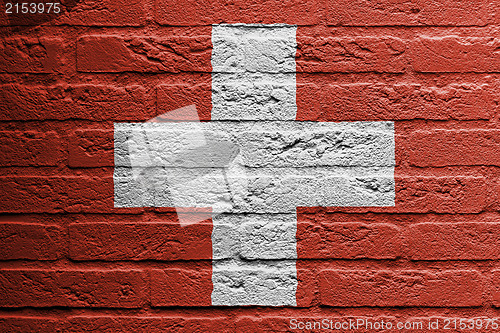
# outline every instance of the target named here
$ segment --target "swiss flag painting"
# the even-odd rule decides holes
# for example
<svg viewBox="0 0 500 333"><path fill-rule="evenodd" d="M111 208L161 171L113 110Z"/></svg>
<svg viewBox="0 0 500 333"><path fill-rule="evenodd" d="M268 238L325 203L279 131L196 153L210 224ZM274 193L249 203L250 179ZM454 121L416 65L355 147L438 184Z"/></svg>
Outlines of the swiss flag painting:
<svg viewBox="0 0 500 333"><path fill-rule="evenodd" d="M49 21L2 18L0 49L0 124L0 172L0 332L273 332L318 331L367 332L494 331L499 328L500 284L500 131L499 127L500 47L498 31L500 6L486 1L327 1L182 1L158 0L153 3L109 0L91 5L83 0Z"/></svg>
<svg viewBox="0 0 500 333"><path fill-rule="evenodd" d="M394 123L386 121L349 123L298 121L296 72L297 26L252 24L223 24L212 26L212 88L210 122L196 122L195 106L178 109L145 123L114 123L115 166L114 179L115 207L181 207L179 221L182 227L188 207L210 207L212 214L212 294L208 304L234 306L242 305L293 306L304 302L302 288L297 276L297 232L307 234L311 232L297 229L296 207L341 206L394 206ZM207 299L188 297L188 304L206 305ZM194 275L186 285L197 284L202 280ZM184 112L188 121L180 121ZM163 290L156 290L155 295L161 295Z"/></svg>

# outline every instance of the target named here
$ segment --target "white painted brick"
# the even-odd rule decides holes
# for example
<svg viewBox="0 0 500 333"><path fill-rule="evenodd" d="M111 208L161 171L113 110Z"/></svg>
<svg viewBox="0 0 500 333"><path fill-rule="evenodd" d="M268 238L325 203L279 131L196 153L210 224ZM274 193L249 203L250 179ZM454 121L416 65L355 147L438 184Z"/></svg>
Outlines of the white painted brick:
<svg viewBox="0 0 500 333"><path fill-rule="evenodd" d="M135 181L132 177L115 177L115 207L213 207L214 212L283 213L294 212L296 207L323 206L390 206L394 205L394 180L392 175L362 174L354 177L344 176L337 176L329 170L311 170L310 174L306 174L306 170L267 169L249 170L249 174L243 177L230 176L221 169L167 169L159 170L160 176L148 175ZM383 173L391 173L389 169Z"/></svg>
<svg viewBox="0 0 500 333"><path fill-rule="evenodd" d="M247 123L175 123L117 124L115 131L115 166L131 166L130 156L140 156L133 166L152 167L225 167L240 153L244 167L307 167L330 166L394 166L394 130L392 122L319 123L309 122L279 122Z"/></svg>
<svg viewBox="0 0 500 333"><path fill-rule="evenodd" d="M212 112L212 118L218 120L232 120L236 119L245 120L294 120L297 112L295 74L274 74L271 76L268 74L245 73L245 76L239 73L235 74L226 74L214 73L212 76L212 103L213 107Z"/></svg>
<svg viewBox="0 0 500 333"><path fill-rule="evenodd" d="M213 49L211 58L213 73L226 72L232 73L241 72L280 73L295 72L296 67L295 63L296 43L296 26L286 25L279 25L239 24L230 25L226 24L212 26L212 39Z"/></svg>
<svg viewBox="0 0 500 333"><path fill-rule="evenodd" d="M296 103L296 66L295 62L296 44L296 26L278 25L224 25L213 25L212 34L213 51L211 60L213 69L212 80L212 120L295 120L297 108Z"/></svg>
<svg viewBox="0 0 500 333"><path fill-rule="evenodd" d="M296 213L290 214L222 214L213 216L214 229L212 235L212 241L214 253L225 255L218 255L217 259L229 258L231 254L233 258L241 258L246 260L267 259L265 260L282 259L297 259L296 240ZM237 243L237 246L231 246L227 244ZM226 250L230 247L231 251Z"/></svg>
<svg viewBox="0 0 500 333"><path fill-rule="evenodd" d="M226 305L235 306L248 305L281 306L285 305L296 306L296 300L295 296L297 288L297 274L295 266L295 260L291 261L282 261L253 263L233 261L228 263L224 262L213 262L213 268L212 279L214 288L212 294L212 305Z"/></svg>
<svg viewBox="0 0 500 333"><path fill-rule="evenodd" d="M225 221L220 221L219 217L220 215L214 214L212 218L213 222L212 241L212 255L214 260L222 259L226 259L237 258L241 250L241 245L240 232L237 226L229 224L225 224Z"/></svg>

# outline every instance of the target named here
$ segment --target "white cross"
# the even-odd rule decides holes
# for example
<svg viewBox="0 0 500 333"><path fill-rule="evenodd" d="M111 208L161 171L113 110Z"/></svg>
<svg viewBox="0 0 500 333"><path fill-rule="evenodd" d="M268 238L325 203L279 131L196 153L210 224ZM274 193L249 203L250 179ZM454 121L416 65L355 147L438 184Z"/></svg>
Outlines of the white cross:
<svg viewBox="0 0 500 333"><path fill-rule="evenodd" d="M297 225L296 206L394 206L394 126L392 122L321 123L296 121L296 82L295 69L296 27L287 25L214 25L212 31L212 122L171 122L132 124L115 124L115 207L211 207L213 224L213 305L296 305L297 275L295 265L297 257L295 233ZM183 112L194 115L193 108L185 108ZM137 169L143 173L139 178L146 181L138 181Z"/></svg>

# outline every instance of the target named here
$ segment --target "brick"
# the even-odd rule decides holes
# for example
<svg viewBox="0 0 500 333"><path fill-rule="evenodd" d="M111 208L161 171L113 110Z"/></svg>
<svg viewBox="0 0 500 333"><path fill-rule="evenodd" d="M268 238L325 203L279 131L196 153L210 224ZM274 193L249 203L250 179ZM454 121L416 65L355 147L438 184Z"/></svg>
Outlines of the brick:
<svg viewBox="0 0 500 333"><path fill-rule="evenodd" d="M383 307L409 306L452 307L474 307L483 305L484 280L478 271L453 270L437 272L425 271L379 271L357 270L322 270L320 274L320 286L321 304L329 306L344 307L372 306Z"/></svg>
<svg viewBox="0 0 500 333"><path fill-rule="evenodd" d="M147 332L152 333L175 332L228 332L232 330L233 326L232 321L225 317L213 318L202 318L160 317L135 317L113 316L80 316L70 318L67 332L91 332L114 333L121 332L125 333L132 332Z"/></svg>
<svg viewBox="0 0 500 333"><path fill-rule="evenodd" d="M296 250L296 214L292 214L221 214L213 217L214 229L212 236L214 257L212 279L214 287L212 294L212 305L296 305L297 284L295 261L297 257ZM231 258L231 260L215 261L222 258ZM289 259L286 262L279 259ZM269 283L264 283L260 281L269 281Z"/></svg>
<svg viewBox="0 0 500 333"><path fill-rule="evenodd" d="M298 307L309 307L313 304L316 304L316 302L318 291L318 277L316 273L316 270L312 270L304 264L305 261L296 260L297 280L296 301Z"/></svg>
<svg viewBox="0 0 500 333"><path fill-rule="evenodd" d="M113 207L113 181L111 177L103 178L55 176L51 177L34 177L0 177L0 194L4 198L0 203L0 211L14 213L32 213L81 212L109 212Z"/></svg>
<svg viewBox="0 0 500 333"><path fill-rule="evenodd" d="M362 0L349 1L349 0L329 1L328 24L340 26L477 26L483 26L492 22L493 17L492 7L487 0L446 0L437 2L422 0L405 1L401 0L382 0L378 1Z"/></svg>
<svg viewBox="0 0 500 333"><path fill-rule="evenodd" d="M114 146L113 132L108 130L77 130L70 137L68 151L68 163L70 167L92 167L113 166L114 164L113 158Z"/></svg>
<svg viewBox="0 0 500 333"><path fill-rule="evenodd" d="M65 270L54 271L50 270L1 270L0 275L0 306L12 308L29 306L34 307L52 307L56 306L67 307L102 307L125 308L138 308L144 304L146 293L147 278L144 272L136 270L83 270L79 271Z"/></svg>
<svg viewBox="0 0 500 333"><path fill-rule="evenodd" d="M296 46L296 26L235 26L219 25L212 28L212 42L214 46L212 57L213 74L212 79L212 120L295 120L296 112L295 92L296 88L295 72L296 68L295 60Z"/></svg>
<svg viewBox="0 0 500 333"><path fill-rule="evenodd" d="M296 168L330 166L389 166L394 166L394 124L387 122L368 123L364 122L349 123L289 122L275 122L256 127L251 123L239 123L207 122L195 124L186 123L167 123L123 124L115 125L115 166L183 167L192 168L225 167L229 157L217 159L213 156L219 156L223 153L231 152L230 156L241 155L241 164L250 168L263 167ZM199 152L195 150L197 141L192 139L200 132L211 141L204 146L212 148ZM147 154L137 150L136 146L143 146L146 139L148 143L146 148L151 162L141 161L132 165L134 155L142 156ZM189 150L190 154L180 154L181 148Z"/></svg>
<svg viewBox="0 0 500 333"><path fill-rule="evenodd" d="M180 2L173 0L155 0L155 7L156 20L159 24L166 25L179 25L183 26L202 25L208 25L222 23L256 23L267 24L282 23L302 25L312 25L319 22L319 4L317 1L295 0L285 2L278 0L272 0L264 2L253 0L241 2L228 3L222 0L199 1L191 0Z"/></svg>
<svg viewBox="0 0 500 333"><path fill-rule="evenodd" d="M190 332L230 332L234 331L234 324L232 320L226 317L215 317L211 318L183 318L180 324L175 326L169 323L173 319L163 319L159 326L154 326L150 329L152 333L163 333L168 331L177 329L181 332L189 333Z"/></svg>
<svg viewBox="0 0 500 333"><path fill-rule="evenodd" d="M198 84L177 84L161 85L157 87L157 110L158 114L162 114L187 106L194 104L198 113L199 119L203 121L207 121L211 119L212 99L212 93L211 84L207 83L202 83Z"/></svg>
<svg viewBox="0 0 500 333"><path fill-rule="evenodd" d="M67 326L67 332L75 332L73 333L88 332L117 333L122 332L122 333L131 332L150 332L153 325L158 325L163 321L172 325L176 325L183 321L180 319L169 319L162 320L161 318L147 317L135 317L113 316L79 316L69 318L69 322Z"/></svg>
<svg viewBox="0 0 500 333"><path fill-rule="evenodd" d="M63 66L64 49L62 40L57 38L30 38L21 37L17 38L3 38L0 41L0 72L15 73L55 73L60 72Z"/></svg>
<svg viewBox="0 0 500 333"><path fill-rule="evenodd" d="M240 231L238 232L239 240L241 247L240 257L248 260L271 259L297 259L296 241L295 236L297 227L296 226L295 216L288 218L279 218L276 213L274 218L269 216L246 222L239 227Z"/></svg>
<svg viewBox="0 0 500 333"><path fill-rule="evenodd" d="M406 233L408 257L413 260L495 260L500 258L500 224L494 223L482 223L420 223L409 227Z"/></svg>
<svg viewBox="0 0 500 333"><path fill-rule="evenodd" d="M14 316L10 317L0 317L0 332L19 333L31 332L46 333L60 333L64 332L64 321L57 319L49 317L31 317Z"/></svg>
<svg viewBox="0 0 500 333"><path fill-rule="evenodd" d="M236 214L214 214L212 221L213 225L212 240L212 255L214 260L220 259L237 258L241 252L241 244L240 239L242 232L240 229L233 225L228 224L227 222L232 220L237 221L244 221L246 217L240 216Z"/></svg>
<svg viewBox="0 0 500 333"><path fill-rule="evenodd" d="M176 269L154 270L151 273L151 304L153 307L166 306L182 306L186 307L201 306L210 306L212 303L211 296L213 287L212 282L212 266L211 261L206 263L200 263L198 269Z"/></svg>
<svg viewBox="0 0 500 333"><path fill-rule="evenodd" d="M426 213L430 212L443 213L478 213L484 210L492 201L492 194L484 177L460 177L396 177L396 202L395 207L389 211L416 213Z"/></svg>
<svg viewBox="0 0 500 333"><path fill-rule="evenodd" d="M235 322L236 328L235 332L241 333L246 332L289 332L291 327L290 320L293 318L285 317L258 317L243 316L236 318Z"/></svg>
<svg viewBox="0 0 500 333"><path fill-rule="evenodd" d="M124 38L117 36L105 36L101 35L91 36L85 36L78 39L77 46L77 69L81 72L149 72L153 73L164 72L176 73L181 72L211 72L211 44L210 33L194 36L174 36L161 38L147 37L130 37Z"/></svg>
<svg viewBox="0 0 500 333"><path fill-rule="evenodd" d="M29 85L9 84L0 86L0 120L60 120L79 119L101 121L147 120L155 116L156 110L148 108L146 104L147 95L145 89L140 86L126 86L122 87L110 85L78 84L72 85Z"/></svg>
<svg viewBox="0 0 500 333"><path fill-rule="evenodd" d="M221 73L226 75L220 76L212 75L212 83L214 87L219 83L219 78L224 82L229 82L237 84L243 81L247 84L249 80L257 83L261 78L265 82L279 82L280 78L275 75L268 76L264 74L289 73L295 72L295 55L297 43L296 39L297 31L295 26L263 26L217 25L212 27L212 36L213 50L211 60L213 68L213 73ZM292 84L292 80L282 77L283 83ZM249 75L249 73L261 73L258 77ZM232 77L237 79L231 81Z"/></svg>
<svg viewBox="0 0 500 333"><path fill-rule="evenodd" d="M419 131L412 133L408 141L409 160L411 164L420 167L442 167L456 165L483 165L500 166L500 130L487 129L483 130L445 130Z"/></svg>
<svg viewBox="0 0 500 333"><path fill-rule="evenodd" d="M63 154L62 142L57 133L53 132L25 131L23 132L17 131L0 132L0 154L2 158L0 161L0 166L57 166L61 161Z"/></svg>
<svg viewBox="0 0 500 333"><path fill-rule="evenodd" d="M235 259L252 260L297 259L296 232L296 213L289 214L218 214L212 218L214 226L212 234L213 259L224 259L231 258Z"/></svg>
<svg viewBox="0 0 500 333"><path fill-rule="evenodd" d="M330 121L392 120L411 120L415 119L446 120L452 119L461 120L489 119L495 110L494 95L487 85L482 85L467 83L452 84L442 87L419 84L410 84L406 83L390 84L376 83L330 84L326 81L312 83L298 78L297 91L297 120Z"/></svg>
<svg viewBox="0 0 500 333"><path fill-rule="evenodd" d="M304 36L297 33L297 45L296 58L297 72L307 73L312 72L341 72L345 73L356 72L361 72L400 73L404 72L406 66L404 56L405 58L406 44L400 39L392 37L352 37L348 38L328 37L315 36L315 37Z"/></svg>
<svg viewBox="0 0 500 333"><path fill-rule="evenodd" d="M500 178L496 178L492 180L493 185L492 185L496 192L496 193L500 193ZM500 211L500 197L497 196L495 202L493 202L492 208L498 210L496 211Z"/></svg>
<svg viewBox="0 0 500 333"><path fill-rule="evenodd" d="M380 175L373 176L359 175L359 177L333 176L326 171L312 172L308 170L280 170L280 174L273 170L246 168L247 174L231 178L231 185L238 188L238 198L230 212L245 213L290 213L295 211L296 207L326 206L337 207L394 206L394 180L390 176ZM222 170L199 168L188 169L180 168L170 168L171 172L168 176L158 175L153 179L142 176L134 179L129 168L115 170L114 184L115 192L115 207L131 208L138 207L210 207L227 202L221 199L221 195L230 195ZM412 206L413 201L403 207L410 209L419 209ZM173 186L171 180L176 182ZM480 206L481 202L474 205Z"/></svg>
<svg viewBox="0 0 500 333"><path fill-rule="evenodd" d="M69 10L64 15L57 19L56 24L83 26L143 26L146 22L146 18L143 0L133 2L121 0L102 0L96 1L88 0L78 1L76 8Z"/></svg>
<svg viewBox="0 0 500 333"><path fill-rule="evenodd" d="M494 270L493 269L491 278L492 284L492 290L493 306L498 307L496 308L500 307L500 270Z"/></svg>
<svg viewBox="0 0 500 333"><path fill-rule="evenodd" d="M377 224L353 223L334 223L323 221L316 223L299 223L297 227L297 257L300 259L353 259L362 258L385 259L394 259L401 255L401 238L399 229L392 225L383 223Z"/></svg>
<svg viewBox="0 0 500 333"><path fill-rule="evenodd" d="M500 43L498 39L478 37L464 38L456 36L447 36L445 37L420 37L412 42L410 48L410 55L411 63L415 71L420 72L452 72L456 73L465 72L500 72L500 53L498 50Z"/></svg>
<svg viewBox="0 0 500 333"><path fill-rule="evenodd" d="M256 130L240 134L240 153L245 161L245 165L251 167L282 167L359 166L394 166L394 131L389 124L384 128L371 127L350 128L336 127L329 123L330 127L320 128L317 122L310 127L302 126L295 126L281 132L263 131Z"/></svg>
<svg viewBox="0 0 500 333"><path fill-rule="evenodd" d="M500 5L496 2L494 2L493 5L494 19L494 23L499 23L500 21Z"/></svg>
<svg viewBox="0 0 500 333"><path fill-rule="evenodd" d="M63 230L57 226L53 225L14 223L0 223L0 260L26 259L33 260L54 260L63 256L65 249Z"/></svg>
<svg viewBox="0 0 500 333"><path fill-rule="evenodd" d="M70 225L70 257L74 260L181 260L212 259L212 224L197 224L182 226L176 223L78 223Z"/></svg>
<svg viewBox="0 0 500 333"><path fill-rule="evenodd" d="M212 305L221 306L244 306L248 305L269 306L297 306L297 274L295 261L255 261L257 262L238 260L240 261L220 262L214 262L212 275L213 289L211 297L212 301Z"/></svg>
<svg viewBox="0 0 500 333"><path fill-rule="evenodd" d="M228 75L213 76L212 95L212 120L295 120L297 107L296 100L296 84L295 75L288 75L284 78L276 79L272 80L273 74L267 74L266 78L253 79L251 73L247 76L243 75L234 76Z"/></svg>

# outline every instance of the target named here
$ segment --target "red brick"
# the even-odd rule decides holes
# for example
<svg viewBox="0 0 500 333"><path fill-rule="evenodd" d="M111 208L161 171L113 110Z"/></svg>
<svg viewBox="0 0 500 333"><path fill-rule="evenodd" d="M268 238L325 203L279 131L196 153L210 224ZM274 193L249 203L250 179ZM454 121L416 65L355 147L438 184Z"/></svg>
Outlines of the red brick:
<svg viewBox="0 0 500 333"><path fill-rule="evenodd" d="M53 85L33 86L13 84L0 86L0 120L59 120L80 119L102 121L146 120L155 116L156 109L146 107L146 90L140 86L128 86L122 87L110 85L79 84L73 85Z"/></svg>
<svg viewBox="0 0 500 333"><path fill-rule="evenodd" d="M180 260L203 259L212 259L212 244L211 240L212 230L212 224L195 224L181 227L179 223L86 223L70 224L70 257L75 260L143 260L147 259L158 260Z"/></svg>
<svg viewBox="0 0 500 333"><path fill-rule="evenodd" d="M378 72L399 73L404 72L406 66L404 57L406 48L405 43L400 39L392 37L355 37L337 38L339 37L305 36L299 32L297 34L297 45L296 58L297 72Z"/></svg>
<svg viewBox="0 0 500 333"><path fill-rule="evenodd" d="M410 259L415 260L494 260L500 258L500 224L494 223L483 223L420 223L409 227L406 233L408 245L407 251Z"/></svg>
<svg viewBox="0 0 500 333"><path fill-rule="evenodd" d="M325 270L320 273L320 286L321 304L330 306L345 307L372 306L382 307L409 306L452 307L471 307L483 305L484 280L477 271L464 271L454 270L438 272L424 271L396 271L338 270Z"/></svg>
<svg viewBox="0 0 500 333"><path fill-rule="evenodd" d="M492 9L494 13L494 23L498 24L499 22L500 24L500 4L497 2L492 2L493 9Z"/></svg>
<svg viewBox="0 0 500 333"><path fill-rule="evenodd" d="M500 178L495 178L497 179L492 180L493 184L493 188L494 188L497 194L497 195L495 202L494 202L492 207L498 211L500 211L500 197L498 194L499 192L500 194Z"/></svg>
<svg viewBox="0 0 500 333"><path fill-rule="evenodd" d="M0 211L12 213L25 213L90 212L109 212L113 207L113 179L110 177L105 178L73 177L55 176L53 177L0 177L0 195L4 199L0 201Z"/></svg>
<svg viewBox="0 0 500 333"><path fill-rule="evenodd" d="M171 319L163 319L159 326L153 326L151 329L151 333L163 333L168 331L172 329L179 329L180 332L190 333L191 332L234 332L234 326L233 322L230 318L226 317L222 317L208 318L183 318L179 326L175 326L170 323Z"/></svg>
<svg viewBox="0 0 500 333"><path fill-rule="evenodd" d="M412 42L410 56L413 68L418 72L500 72L500 53L498 50L500 43L498 39L478 37L464 38L456 36L434 37L421 37Z"/></svg>
<svg viewBox="0 0 500 333"><path fill-rule="evenodd" d="M392 225L384 224L344 223L333 223L323 220L317 223L298 223L297 230L297 255L299 259L348 259L363 258L386 259L393 259L400 255L401 239L398 228Z"/></svg>
<svg viewBox="0 0 500 333"><path fill-rule="evenodd" d="M72 317L69 319L69 323L67 327L67 332L90 332L113 333L144 332L151 332L151 327L154 325L158 325L162 320L159 318L149 317L134 317L112 316L81 316L77 317ZM183 320L182 319L170 319L170 325L176 325Z"/></svg>
<svg viewBox="0 0 500 333"><path fill-rule="evenodd" d="M153 307L166 306L184 306L188 307L199 306L211 306L211 295L213 287L211 279L212 277L212 263L211 262L199 262L199 269L176 269L154 270L151 273L151 304Z"/></svg>
<svg viewBox="0 0 500 333"><path fill-rule="evenodd" d="M253 317L247 316L245 317L238 317L236 320L236 332L240 333L249 332L290 332L290 323L291 317ZM294 318L302 322L302 319ZM319 319L320 322L323 319Z"/></svg>
<svg viewBox="0 0 500 333"><path fill-rule="evenodd" d="M230 319L226 318L207 318L155 317L140 317L106 316L90 316L86 317L80 316L70 318L70 323L68 328L68 332L97 332L108 333L124 332L122 333L135 332L161 333L168 332L231 332L233 326Z"/></svg>
<svg viewBox="0 0 500 333"><path fill-rule="evenodd" d="M57 38L27 38L2 38L0 41L0 72L15 73L51 73L58 72L62 69L63 63L64 52L62 40Z"/></svg>
<svg viewBox="0 0 500 333"><path fill-rule="evenodd" d="M493 305L496 307L500 307L500 270L493 270L492 273L492 277L493 291L492 289Z"/></svg>
<svg viewBox="0 0 500 333"><path fill-rule="evenodd" d="M415 166L422 167L430 166L435 167L440 167L456 165L487 165L500 166L500 130L444 130L422 131L414 132L410 137L408 141L408 148L410 163Z"/></svg>
<svg viewBox="0 0 500 333"><path fill-rule="evenodd" d="M140 307L144 304L147 284L146 274L141 271L133 270L126 271L122 270L89 270L73 271L25 270L1 270L0 275L0 307L51 307L55 306L70 307L106 307L135 308Z"/></svg>
<svg viewBox="0 0 500 333"><path fill-rule="evenodd" d="M182 36L176 36L160 38L148 37L130 37L124 38L117 36L85 36L78 39L77 52L77 65L78 71L85 72L169 72L173 73L184 72L211 72L211 51L212 47L210 34L207 30L204 34L192 37Z"/></svg>
<svg viewBox="0 0 500 333"><path fill-rule="evenodd" d="M113 131L107 130L76 130L70 138L69 143L69 151L68 162L70 167L91 167L114 166L114 144Z"/></svg>
<svg viewBox="0 0 500 333"><path fill-rule="evenodd" d="M57 19L57 24L63 24L89 26L141 26L145 24L146 18L144 7L144 1L107 0L101 0L97 1L89 0L78 1L78 3L73 10L69 10L66 14Z"/></svg>
<svg viewBox="0 0 500 333"><path fill-rule="evenodd" d="M14 223L0 223L0 260L22 259L39 260L54 260L63 256L65 247L63 230L57 226L53 225Z"/></svg>
<svg viewBox="0 0 500 333"><path fill-rule="evenodd" d="M297 280L296 301L298 307L309 307L314 304L317 297L318 289L317 283L318 281L317 276L315 271L310 269L307 265L307 261L297 260L296 262L297 276Z"/></svg>
<svg viewBox="0 0 500 333"><path fill-rule="evenodd" d="M431 212L440 213L478 213L484 210L493 200L491 191L484 177L467 177L396 177L396 200L394 209L388 211L415 213L427 213Z"/></svg>
<svg viewBox="0 0 500 333"><path fill-rule="evenodd" d="M211 83L192 84L191 85L185 84L161 85L157 87L157 110L158 114L162 114L190 105L194 104L196 107L200 121L201 119L206 121L211 119L212 97Z"/></svg>
<svg viewBox="0 0 500 333"><path fill-rule="evenodd" d="M25 317L18 316L14 317L0 317L0 332L11 333L24 333L28 332L47 333L60 333L64 332L64 322L60 320L54 318L46 317Z"/></svg>
<svg viewBox="0 0 500 333"><path fill-rule="evenodd" d="M400 0L380 0L376 1L364 0L338 0L329 2L328 24L334 25L351 26L472 26L476 25L483 26L492 22L493 15L492 7L487 0L443 0L439 1L417 0L408 1Z"/></svg>
<svg viewBox="0 0 500 333"><path fill-rule="evenodd" d="M61 162L62 156L62 145L59 136L54 132L43 132L33 131L15 132L7 131L5 132L0 132L0 155L2 158L0 161L0 166L56 166Z"/></svg>
<svg viewBox="0 0 500 333"><path fill-rule="evenodd" d="M401 83L397 84L369 83L341 84L331 84L327 81L312 83L298 77L297 94L297 120L332 121L387 120L409 120L418 119L441 120L455 119L460 120L489 119L493 112L495 106L493 93L489 90L487 85L480 85L465 83L438 87L426 85Z"/></svg>
<svg viewBox="0 0 500 333"><path fill-rule="evenodd" d="M264 24L283 23L301 25L312 25L319 22L319 11L321 3L317 1L298 0L284 1L278 0L262 1L254 0L229 2L222 0L197 1L193 0L189 0L180 2L173 0L155 0L155 7L156 20L159 24L188 26L197 25L206 25L222 23L260 23Z"/></svg>

